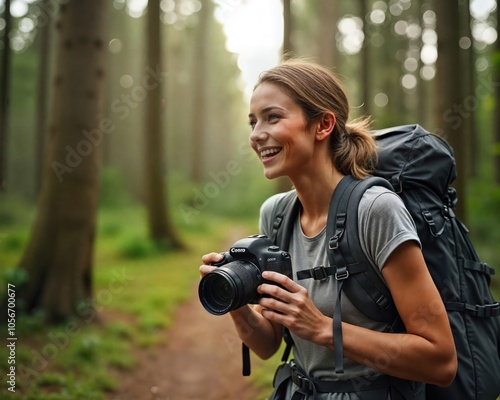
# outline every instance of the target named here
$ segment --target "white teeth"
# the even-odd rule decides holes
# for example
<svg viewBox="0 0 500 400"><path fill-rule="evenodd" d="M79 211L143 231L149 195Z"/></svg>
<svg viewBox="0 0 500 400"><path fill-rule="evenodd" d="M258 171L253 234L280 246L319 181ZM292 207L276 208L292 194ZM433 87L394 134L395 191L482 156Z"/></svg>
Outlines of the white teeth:
<svg viewBox="0 0 500 400"><path fill-rule="evenodd" d="M281 148L271 148L273 149L268 149L261 151L260 155L262 156L260 157L267 157L272 156L280 152L281 150Z"/></svg>

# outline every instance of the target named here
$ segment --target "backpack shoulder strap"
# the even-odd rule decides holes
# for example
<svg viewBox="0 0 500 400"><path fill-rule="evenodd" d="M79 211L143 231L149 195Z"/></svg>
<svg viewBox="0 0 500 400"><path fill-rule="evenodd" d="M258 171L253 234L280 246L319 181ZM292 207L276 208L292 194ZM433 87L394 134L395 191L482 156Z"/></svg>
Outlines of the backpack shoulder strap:
<svg viewBox="0 0 500 400"><path fill-rule="evenodd" d="M283 250L288 251L295 218L298 215L300 207L300 202L297 195L296 190L291 190L279 198L273 210L273 214L270 219L273 221L271 237L270 239Z"/></svg>
<svg viewBox="0 0 500 400"><path fill-rule="evenodd" d="M271 237L274 243L280 247L283 251L288 251L295 220L300 208L300 202L295 190L291 190L279 199L273 210L273 214L271 218L273 222ZM286 362L290 355L293 344L293 340L290 333L287 328L284 328L283 337L286 344L282 357L282 361Z"/></svg>
<svg viewBox="0 0 500 400"><path fill-rule="evenodd" d="M337 219L345 214L345 229L340 241L336 239L334 234L330 240L328 252L330 264L336 265L337 271L341 278L343 274L349 274L352 279L348 279L344 286L344 291L353 305L371 319L382 322L386 322L394 331L401 331L403 327L389 290L380 275L373 267L366 257L361 245L358 226L359 204L366 190L374 186L382 186L392 191L392 186L384 178L370 177L363 180L352 180L343 197L333 202L330 212ZM341 230L336 221L331 221L337 231ZM327 226L327 232L333 232L332 226L329 231Z"/></svg>
<svg viewBox="0 0 500 400"><path fill-rule="evenodd" d="M374 186L381 186L391 190L393 188L385 178L371 177L359 181L351 176L345 176L337 187L331 199L327 225L327 251L330 267L317 267L298 272L297 276L299 280L309 278L321 280L333 275L336 280L346 280L343 289L355 307L371 319L389 324L394 331L401 331L403 327L399 323L398 315L389 290L377 271L373 268L365 255L360 242L358 226L358 210L360 201L366 190Z"/></svg>
<svg viewBox="0 0 500 400"><path fill-rule="evenodd" d="M272 230L270 239L283 250L288 252L294 222L295 218L298 214L300 206L300 202L295 190L291 190L278 199L273 209L271 217L271 221L273 221ZM249 376L251 373L249 348L242 342L242 372L243 376ZM293 344L293 340L286 327L283 335L286 345L282 359L284 362L288 360Z"/></svg>
<svg viewBox="0 0 500 400"><path fill-rule="evenodd" d="M353 305L370 318L379 321L385 322L393 329L401 330L402 323L389 290L378 273L371 265L364 254L359 240L358 217L358 209L361 198L368 188L377 185L392 189L390 185L386 180L372 177L362 180L357 180L350 176L346 176L342 180L332 196L327 224L327 250L330 272L326 275L333 275L336 282L337 293L333 321L333 331L335 347L335 369L337 373L343 373L343 362L341 296L343 289Z"/></svg>

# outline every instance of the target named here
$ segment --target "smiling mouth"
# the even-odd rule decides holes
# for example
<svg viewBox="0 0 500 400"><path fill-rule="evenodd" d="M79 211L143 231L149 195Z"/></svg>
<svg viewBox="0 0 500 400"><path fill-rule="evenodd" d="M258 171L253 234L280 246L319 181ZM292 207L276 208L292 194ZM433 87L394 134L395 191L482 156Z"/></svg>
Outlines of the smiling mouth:
<svg viewBox="0 0 500 400"><path fill-rule="evenodd" d="M260 153L260 156L262 160L270 159L271 158L275 156L279 153L281 152L282 148L269 148L264 150L263 149Z"/></svg>

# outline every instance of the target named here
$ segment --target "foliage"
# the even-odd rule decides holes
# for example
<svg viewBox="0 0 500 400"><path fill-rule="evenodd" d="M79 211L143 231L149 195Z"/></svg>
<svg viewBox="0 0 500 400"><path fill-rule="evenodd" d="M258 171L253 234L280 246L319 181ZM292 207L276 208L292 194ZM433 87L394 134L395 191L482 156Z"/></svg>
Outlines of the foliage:
<svg viewBox="0 0 500 400"><path fill-rule="evenodd" d="M0 193L0 226L2 230L10 225L24 223L28 223L33 215L33 210L25 200L20 195L12 194ZM0 242L5 238L0 229Z"/></svg>
<svg viewBox="0 0 500 400"><path fill-rule="evenodd" d="M103 208L119 208L132 204L131 196L125 185L124 176L115 168L103 168L101 171L100 198L100 206Z"/></svg>
<svg viewBox="0 0 500 400"><path fill-rule="evenodd" d="M468 197L469 223L470 233L482 261L487 263L496 270L496 274L492 276L492 281L491 288L495 299L500 299L500 264L498 261L500 258L500 252L498 246L500 239L500 228L498 222L500 219L500 186L492 185L491 181L473 181L469 188L470 195Z"/></svg>
<svg viewBox="0 0 500 400"><path fill-rule="evenodd" d="M207 215L217 215L221 217L256 219L260 205L267 197L273 194L274 182L266 180L263 176L261 166L256 164L254 160L240 156L234 158L235 171L232 175L224 169L211 173L210 179L197 183L190 182L185 176L178 174L172 174L168 182L169 187L174 188L172 196L172 203L176 205L173 215L177 223L183 225L191 225L203 221Z"/></svg>

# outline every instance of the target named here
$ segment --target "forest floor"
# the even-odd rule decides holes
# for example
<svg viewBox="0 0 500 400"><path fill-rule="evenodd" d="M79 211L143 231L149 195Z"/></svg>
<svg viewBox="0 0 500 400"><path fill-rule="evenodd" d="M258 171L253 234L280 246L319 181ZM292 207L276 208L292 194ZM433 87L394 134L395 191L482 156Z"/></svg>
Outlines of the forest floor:
<svg viewBox="0 0 500 400"><path fill-rule="evenodd" d="M148 348L134 348L134 357L137 361L133 370L120 372L118 378L120 383L119 388L108 396L108 400L254 400L258 398L258 391L250 385L249 377L242 377L241 342L236 335L229 316L214 316L205 311L198 299L196 284L191 299L177 310L172 326L163 332L166 338L165 343ZM117 318L109 315L104 318Z"/></svg>

